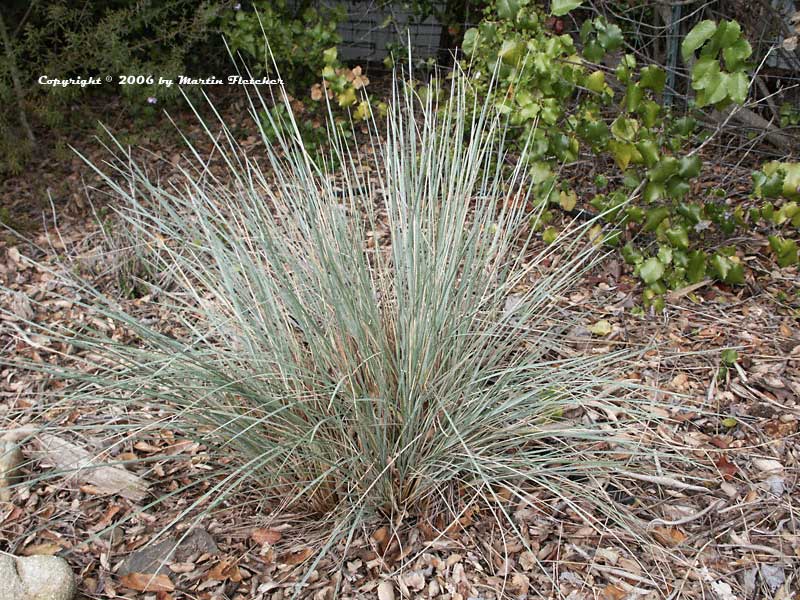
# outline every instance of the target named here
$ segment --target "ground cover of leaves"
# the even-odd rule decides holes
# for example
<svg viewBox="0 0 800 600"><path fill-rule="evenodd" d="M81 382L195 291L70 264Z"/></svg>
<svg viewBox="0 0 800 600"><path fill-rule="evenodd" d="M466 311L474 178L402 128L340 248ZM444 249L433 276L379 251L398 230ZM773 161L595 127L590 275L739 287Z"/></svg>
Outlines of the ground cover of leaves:
<svg viewBox="0 0 800 600"><path fill-rule="evenodd" d="M669 295L665 314L636 316L637 282L619 260L610 258L586 277L570 296L558 299L561 309L581 322L571 330L566 352L604 353L622 345L654 343L658 346L632 367L629 378L682 394L670 411L672 425L659 429L658 436L691 454L702 467L689 475L709 480L701 487L655 473L630 480L608 500L627 504L641 524L644 537L636 537L619 524L606 520L586 521L575 508L593 513L590 503L576 497L574 507L555 500L545 490L531 490L532 509L508 499L505 507L515 527L478 505L453 506L457 520L438 515L392 523L377 521L359 533L348 548L334 547L302 585L302 598L439 598L452 600L535 597L622 598L792 598L800 580L799 486L800 358L796 268L777 270L767 255L765 240L754 234L741 257L750 267L746 286L732 288L707 282ZM176 493L166 505L148 509L148 503L191 482L226 459L188 441L169 435L110 440L102 425L119 415L99 404L80 408L66 420L82 424L81 435L64 433L65 439L94 455L121 461L147 458L129 469L148 486L142 497L111 491L85 475L46 477L54 463L34 441L25 450L24 482L6 502L0 502L0 550L21 554L60 554L77 573L83 598L212 599L275 599L291 597L315 558L322 536L304 516L271 511L262 505L256 488L202 520L193 513L181 518L174 529L179 538L191 528L207 533L211 542L177 550L156 575L129 570L131 553L143 549L204 490ZM25 321L91 325L122 341L130 335L81 309L51 273L65 253L79 258L68 265L109 290L118 284L113 264L81 184L93 178L76 158L55 168L41 164L43 173L58 173L57 224L46 211L42 227L33 209L26 219L25 240L6 232L0 241L0 280L11 291L1 301L14 312L0 320L1 353L41 361L70 361L65 347L31 330ZM8 366L0 371L0 420L2 430L25 425L53 383L43 376ZM128 310L170 332L170 314L159 309L155 298L147 295L122 300ZM5 185L4 204L22 211L36 188L19 179ZM149 160L164 173L182 160L180 150L162 142ZM738 359L726 365L721 351L736 347ZM244 137L243 144L257 152L256 137ZM673 351L696 353L674 358Z"/></svg>

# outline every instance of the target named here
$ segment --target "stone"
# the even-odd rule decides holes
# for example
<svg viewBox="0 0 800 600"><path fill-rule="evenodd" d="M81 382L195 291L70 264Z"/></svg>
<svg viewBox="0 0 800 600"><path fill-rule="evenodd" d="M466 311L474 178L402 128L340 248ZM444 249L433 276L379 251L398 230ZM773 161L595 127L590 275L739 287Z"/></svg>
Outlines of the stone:
<svg viewBox="0 0 800 600"><path fill-rule="evenodd" d="M170 536L159 542L133 552L124 560L118 571L118 575L122 576L132 573L169 574L168 564L186 562L191 556L202 554L218 554L219 550L212 537L205 530L197 528L191 531L185 536Z"/></svg>
<svg viewBox="0 0 800 600"><path fill-rule="evenodd" d="M69 566L65 560L57 556L37 555L26 557L19 557L3 554L0 558L0 600L72 600L76 592L76 585L74 576Z"/></svg>
<svg viewBox="0 0 800 600"><path fill-rule="evenodd" d="M20 466L24 462L24 458L19 446L15 441L7 440L0 440L0 501L9 502L13 494L12 486L20 480Z"/></svg>

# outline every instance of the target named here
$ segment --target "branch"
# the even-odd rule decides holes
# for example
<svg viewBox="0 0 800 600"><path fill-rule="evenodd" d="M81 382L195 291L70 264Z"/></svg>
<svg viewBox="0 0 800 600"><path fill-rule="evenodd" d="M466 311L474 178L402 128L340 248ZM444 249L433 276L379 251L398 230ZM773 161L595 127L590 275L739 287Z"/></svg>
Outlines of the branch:
<svg viewBox="0 0 800 600"><path fill-rule="evenodd" d="M730 106L721 112L716 110L711 115L713 119L719 123L724 123L731 119L735 120L744 125L750 128L759 130L762 132L764 139L777 149L788 153L797 148L797 141L783 132L771 122L765 119L753 111L747 108Z"/></svg>

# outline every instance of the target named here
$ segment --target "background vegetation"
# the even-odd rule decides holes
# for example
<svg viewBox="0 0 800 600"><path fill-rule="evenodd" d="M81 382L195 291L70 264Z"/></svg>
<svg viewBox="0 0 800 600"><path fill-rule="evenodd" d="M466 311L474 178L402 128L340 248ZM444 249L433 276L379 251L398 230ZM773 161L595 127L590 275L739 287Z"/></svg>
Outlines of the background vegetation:
<svg viewBox="0 0 800 600"><path fill-rule="evenodd" d="M797 84L799 69L797 38L800 18L767 7L745 9L741 3L727 2L650 7L627 2L496 0L466 2L417 0L383 4L410 12L414 21L434 17L442 23L440 59L472 72L476 98L491 94L497 109L510 119L517 150L526 146L537 201L545 206L539 229L547 241L555 238L554 210L576 215L604 215L604 243L617 247L644 284L644 305L662 308L664 293L713 279L732 285L745 284L745 272L736 245L725 241L753 229L765 234L778 267L796 264L800 167L795 163L799 117ZM181 98L179 86L167 88L148 78L143 85L51 88L35 83L40 73L61 78L128 74L172 78L182 74L203 77L232 71L228 50L243 59L255 75L279 69L302 116L296 125L318 161L325 157L325 117L330 103L342 135L350 135L349 120L364 121L371 114L367 70L380 74L380 65L343 64L336 49L343 41L337 26L347 20L347 6L314 2L189 2L117 2L71 3L11 2L0 23L6 50L0 65L0 171L20 173L32 151L52 143L48 133L91 124L103 111L102 102L112 102L132 120L145 120ZM709 182L722 166L712 158L719 136L737 137L744 152L734 160L752 167L753 179L747 190ZM286 127L286 109L279 103L265 109L261 117ZM566 166L592 163L581 181L560 176ZM406 57L399 49L385 61L388 66ZM370 102L382 112L386 107L379 95ZM270 41L274 65L263 44L264 34ZM499 76L492 90L488 86L493 74Z"/></svg>

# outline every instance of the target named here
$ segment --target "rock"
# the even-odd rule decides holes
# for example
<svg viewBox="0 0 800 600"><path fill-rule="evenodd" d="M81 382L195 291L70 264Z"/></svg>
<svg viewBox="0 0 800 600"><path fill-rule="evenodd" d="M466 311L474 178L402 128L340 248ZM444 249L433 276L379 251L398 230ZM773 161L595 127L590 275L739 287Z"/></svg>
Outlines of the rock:
<svg viewBox="0 0 800 600"><path fill-rule="evenodd" d="M23 455L17 443L9 440L0 440L0 501L10 502L13 492L12 486L20 480L20 467L24 460Z"/></svg>
<svg viewBox="0 0 800 600"><path fill-rule="evenodd" d="M0 555L0 600L71 600L76 592L76 586L73 574L68 564L64 559L54 556L36 555L28 557L16 557L9 555Z"/></svg>
<svg viewBox="0 0 800 600"><path fill-rule="evenodd" d="M131 553L123 562L118 571L118 575L122 576L132 573L143 573L156 574L169 573L168 565L172 563L185 562L194 555L205 554L218 554L219 550L210 534L202 529L194 529L182 539L183 535L177 536L169 536L162 541Z"/></svg>

